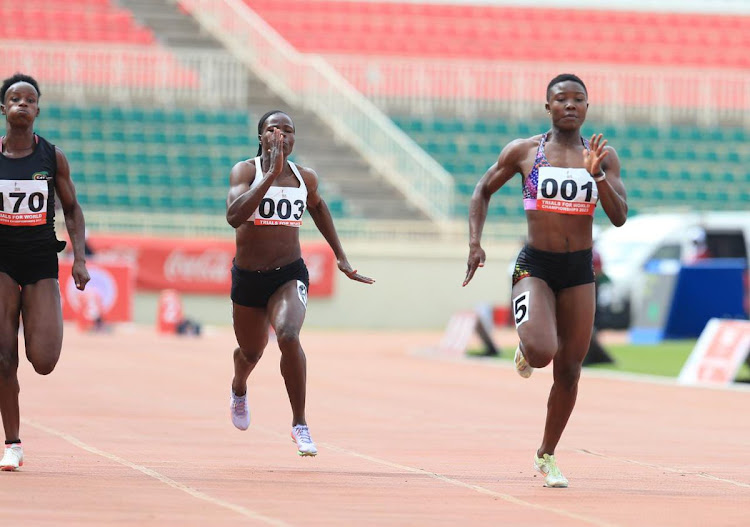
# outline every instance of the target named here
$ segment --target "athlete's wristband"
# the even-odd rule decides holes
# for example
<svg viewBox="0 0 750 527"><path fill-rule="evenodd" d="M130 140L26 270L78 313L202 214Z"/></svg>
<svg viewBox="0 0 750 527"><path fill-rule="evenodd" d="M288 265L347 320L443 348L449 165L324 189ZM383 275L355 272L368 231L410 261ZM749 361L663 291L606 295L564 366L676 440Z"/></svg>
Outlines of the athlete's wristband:
<svg viewBox="0 0 750 527"><path fill-rule="evenodd" d="M595 182L599 182L603 181L606 177L606 173L603 171L601 171L600 174L595 176L593 174L592 176Z"/></svg>

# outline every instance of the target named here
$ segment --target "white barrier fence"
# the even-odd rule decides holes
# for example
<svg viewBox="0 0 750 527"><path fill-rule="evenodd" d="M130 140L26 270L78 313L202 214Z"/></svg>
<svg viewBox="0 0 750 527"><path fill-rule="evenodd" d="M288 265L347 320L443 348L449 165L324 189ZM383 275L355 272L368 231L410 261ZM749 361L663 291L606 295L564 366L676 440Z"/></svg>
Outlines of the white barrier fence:
<svg viewBox="0 0 750 527"><path fill-rule="evenodd" d="M165 105L179 103L215 104L217 98L226 104L245 106L248 94L248 74L245 66L230 55L221 51L199 50L168 50L153 46L104 46L67 44L63 46L37 42L32 43L4 41L2 47L5 72L18 71L32 75L41 83L43 93L56 100L73 103L81 103L97 100L126 105L142 102Z"/></svg>
<svg viewBox="0 0 750 527"><path fill-rule="evenodd" d="M635 119L658 125L678 124L687 122L705 126L724 124L750 127L750 71L622 66L618 67L593 64L536 63L410 59L390 57L327 56L327 60L355 87L386 111L432 114L449 112L467 115L496 114L521 119L545 116L544 107L547 82L559 73L570 72L578 74L587 85L592 116L611 122L620 122L624 119Z"/></svg>

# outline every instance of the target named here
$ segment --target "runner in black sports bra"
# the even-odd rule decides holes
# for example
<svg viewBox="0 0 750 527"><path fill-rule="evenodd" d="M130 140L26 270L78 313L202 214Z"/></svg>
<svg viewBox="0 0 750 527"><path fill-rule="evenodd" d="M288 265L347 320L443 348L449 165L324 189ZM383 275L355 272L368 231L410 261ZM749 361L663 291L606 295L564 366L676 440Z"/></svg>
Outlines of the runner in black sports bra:
<svg viewBox="0 0 750 527"><path fill-rule="evenodd" d="M543 440L534 457L534 465L545 477L545 486L565 487L569 484L556 465L555 450L575 403L581 366L589 346L595 311L595 291L592 255L592 228L594 211L598 200L613 225L621 226L627 218L626 192L620 177L620 162L616 153L599 134L586 141L580 133L588 107L586 87L579 77L569 74L556 76L548 85L546 108L552 120L550 132L526 139L515 139L503 149L498 159L478 182L472 197L469 214L470 248L464 285L469 283L477 269L484 265L486 256L480 242L491 196L517 173L522 174L523 196L528 228L527 243L518 256L513 274L512 309L520 342L515 355L516 370L523 377L529 377L534 368L541 368L554 361L553 375L554 381L550 394Z"/></svg>
<svg viewBox="0 0 750 527"><path fill-rule="evenodd" d="M6 133L0 140L0 409L4 428L6 445L0 464L0 470L14 471L24 463L20 436L19 386L17 372L19 363L18 334L22 317L26 356L37 373L45 375L53 371L60 357L63 333L63 325L58 276L58 253L66 244L56 239L54 228L54 201L56 195L61 203L74 255L72 275L77 288L83 291L89 279L84 252L84 217L76 197L67 159L61 151L33 132L34 124L39 112L39 87L35 79L22 73L4 80L0 89L0 107L6 120Z"/></svg>

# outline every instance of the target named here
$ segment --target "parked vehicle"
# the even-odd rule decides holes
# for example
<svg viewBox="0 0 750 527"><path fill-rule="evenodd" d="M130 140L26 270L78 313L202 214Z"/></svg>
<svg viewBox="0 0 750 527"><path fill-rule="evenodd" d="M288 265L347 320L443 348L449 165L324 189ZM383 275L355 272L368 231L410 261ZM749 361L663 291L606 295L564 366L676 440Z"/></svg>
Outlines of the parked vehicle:
<svg viewBox="0 0 750 527"><path fill-rule="evenodd" d="M601 256L603 272L609 280L599 286L597 314L597 325L601 328L625 329L629 327L631 318L632 295L636 284L641 282L646 267L657 264L675 269L698 258L742 258L747 262L750 251L750 212L738 211L732 212L642 214L628 219L621 228L610 227L604 230L596 237L595 246Z"/></svg>

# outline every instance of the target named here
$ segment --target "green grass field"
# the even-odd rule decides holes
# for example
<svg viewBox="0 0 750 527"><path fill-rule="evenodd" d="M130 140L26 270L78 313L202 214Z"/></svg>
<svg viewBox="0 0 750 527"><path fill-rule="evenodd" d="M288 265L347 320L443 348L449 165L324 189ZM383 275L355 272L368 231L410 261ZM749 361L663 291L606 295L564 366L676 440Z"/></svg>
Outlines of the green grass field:
<svg viewBox="0 0 750 527"><path fill-rule="evenodd" d="M598 364L586 366L591 369L602 369L626 372L671 377L676 378L691 352L697 340L674 340L652 345L610 344L604 346L607 352L614 360L614 364ZM747 364L743 364L737 376L737 381L750 382L750 368ZM513 350L504 349L499 360L512 360ZM468 352L471 355L476 355L481 353L477 350Z"/></svg>
<svg viewBox="0 0 750 527"><path fill-rule="evenodd" d="M599 364L586 366L590 368L607 369L635 373L673 377L677 377L682 367L686 361L695 344L696 340L679 340L675 341L667 341L653 345L612 344L604 347L615 360L615 364Z"/></svg>

